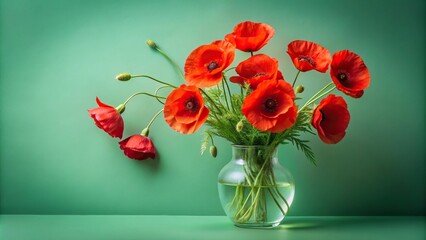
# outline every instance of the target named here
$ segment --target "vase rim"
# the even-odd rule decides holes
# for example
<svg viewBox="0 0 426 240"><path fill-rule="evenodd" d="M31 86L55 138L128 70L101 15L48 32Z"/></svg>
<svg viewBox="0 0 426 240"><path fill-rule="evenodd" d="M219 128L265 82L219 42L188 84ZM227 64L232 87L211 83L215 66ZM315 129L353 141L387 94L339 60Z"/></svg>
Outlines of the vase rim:
<svg viewBox="0 0 426 240"><path fill-rule="evenodd" d="M247 145L235 144L230 145L233 147L242 148L266 148L271 146L269 145Z"/></svg>

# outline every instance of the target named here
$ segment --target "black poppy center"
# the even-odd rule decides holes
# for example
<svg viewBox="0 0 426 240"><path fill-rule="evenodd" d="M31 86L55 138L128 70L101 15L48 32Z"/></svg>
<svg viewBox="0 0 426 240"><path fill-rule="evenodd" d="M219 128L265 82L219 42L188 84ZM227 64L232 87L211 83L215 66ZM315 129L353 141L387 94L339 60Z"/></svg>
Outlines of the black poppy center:
<svg viewBox="0 0 426 240"><path fill-rule="evenodd" d="M299 62L300 61L303 61L308 63L313 66L315 66L315 61L309 56L302 55L298 57Z"/></svg>
<svg viewBox="0 0 426 240"><path fill-rule="evenodd" d="M219 67L218 63L217 63L213 61L214 62L210 62L207 67L207 68L209 71L213 71L215 69Z"/></svg>
<svg viewBox="0 0 426 240"><path fill-rule="evenodd" d="M264 103L264 107L266 111L271 112L272 112L277 108L278 104L276 100L269 98L271 99L267 99Z"/></svg>
<svg viewBox="0 0 426 240"><path fill-rule="evenodd" d="M186 109L192 112L197 111L198 104L197 103L195 100L196 99L188 99L190 100L186 101L185 106Z"/></svg>
<svg viewBox="0 0 426 240"><path fill-rule="evenodd" d="M338 75L338 79L343 82L349 79L348 78L348 77L346 73L339 73Z"/></svg>

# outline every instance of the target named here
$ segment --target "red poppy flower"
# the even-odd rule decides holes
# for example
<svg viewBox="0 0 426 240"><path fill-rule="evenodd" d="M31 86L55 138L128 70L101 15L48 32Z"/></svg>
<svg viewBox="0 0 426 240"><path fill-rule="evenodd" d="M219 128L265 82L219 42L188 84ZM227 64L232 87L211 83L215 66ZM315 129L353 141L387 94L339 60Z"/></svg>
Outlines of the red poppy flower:
<svg viewBox="0 0 426 240"><path fill-rule="evenodd" d="M148 158L154 159L156 156L156 150L153 143L150 138L147 137L143 135L137 134L135 134L119 142L120 147L124 152L124 154L128 157L132 159L139 160L144 160Z"/></svg>
<svg viewBox="0 0 426 240"><path fill-rule="evenodd" d="M295 40L289 44L287 52L291 58L295 67L299 70L303 72L314 70L324 73L328 70L328 67L331 61L331 57L330 53L327 49L316 43L302 40Z"/></svg>
<svg viewBox="0 0 426 240"><path fill-rule="evenodd" d="M345 136L348 125L350 120L350 115L345 101L342 97L331 94L320 102L319 106L315 109L312 118L312 123L313 127L317 129L320 139L324 142L328 144L336 144Z"/></svg>
<svg viewBox="0 0 426 240"><path fill-rule="evenodd" d="M124 123L122 118L120 114L117 109L109 105L105 104L100 101L98 97L96 97L96 101L99 107L88 110L90 116L94 119L96 126L103 130L111 136L113 137L122 138L124 127Z"/></svg>
<svg viewBox="0 0 426 240"><path fill-rule="evenodd" d="M277 75L278 67L278 60L270 57L264 54L259 54L253 56L242 62L237 66L236 71L239 76L234 76L230 78L230 81L236 83L243 85L246 83L250 84L250 89L256 89L257 85L265 80L276 79Z"/></svg>
<svg viewBox="0 0 426 240"><path fill-rule="evenodd" d="M247 52L254 52L259 50L268 43L269 40L274 36L275 30L269 25L263 23L259 23L247 21L246 22L242 22L235 26L233 32L225 36L225 39L235 44L237 49Z"/></svg>
<svg viewBox="0 0 426 240"><path fill-rule="evenodd" d="M164 109L164 114L165 120L169 125L173 129L178 132L185 134L191 134L198 130L208 117L209 111L204 105L204 101L202 96L198 88L194 86L187 86L183 84L180 87L175 89L170 93L165 102Z"/></svg>
<svg viewBox="0 0 426 240"><path fill-rule="evenodd" d="M271 132L275 133L283 131L291 127L296 120L297 114L297 107L294 102L295 94L290 84L284 81L272 80L262 82L244 101L242 108L242 112L250 123L259 130Z"/></svg>
<svg viewBox="0 0 426 240"><path fill-rule="evenodd" d="M370 74L368 69L360 56L348 50L342 50L334 54L332 59L331 66L330 74L332 79L335 84L337 89L350 96L356 98L358 98L362 96L364 92L364 89L368 88L370 83Z"/></svg>
<svg viewBox="0 0 426 240"><path fill-rule="evenodd" d="M211 87L217 84L221 81L222 77L222 72L231 64L234 59L235 53L235 46L227 41L222 41L220 40L208 45L203 45L193 50L186 60L184 68L185 74L185 78L186 82L190 85L196 86L200 88Z"/></svg>

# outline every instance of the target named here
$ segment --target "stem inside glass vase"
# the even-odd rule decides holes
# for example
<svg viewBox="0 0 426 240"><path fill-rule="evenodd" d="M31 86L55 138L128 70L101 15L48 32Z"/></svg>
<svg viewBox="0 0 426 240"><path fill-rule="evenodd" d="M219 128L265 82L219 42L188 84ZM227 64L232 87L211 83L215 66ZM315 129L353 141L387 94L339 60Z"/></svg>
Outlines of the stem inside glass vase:
<svg viewBox="0 0 426 240"><path fill-rule="evenodd" d="M293 180L289 172L280 165L278 161L276 147L262 146L245 146L233 145L233 156L231 162L224 167L219 175L219 189L222 205L226 213L237 226L248 227L273 227L279 224L288 211L294 195L294 187Z"/></svg>

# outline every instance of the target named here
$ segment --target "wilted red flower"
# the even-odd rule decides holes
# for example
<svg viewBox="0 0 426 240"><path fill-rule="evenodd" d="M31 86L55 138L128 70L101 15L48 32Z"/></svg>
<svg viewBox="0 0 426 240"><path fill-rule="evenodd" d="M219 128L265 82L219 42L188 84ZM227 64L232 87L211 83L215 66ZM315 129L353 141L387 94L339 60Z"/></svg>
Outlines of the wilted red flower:
<svg viewBox="0 0 426 240"><path fill-rule="evenodd" d="M122 138L124 127L124 123L119 111L115 108L109 105L105 104L100 101L98 97L96 97L96 101L99 107L88 110L90 116L94 119L96 126L103 130L111 136L113 137Z"/></svg>
<svg viewBox="0 0 426 240"><path fill-rule="evenodd" d="M263 46L267 44L270 39L274 36L275 31L270 25L262 23L258 23L249 21L245 21L240 23L234 27L234 31L231 33L225 36L225 39L235 44L237 49L247 52L254 52L260 50Z"/></svg>
<svg viewBox="0 0 426 240"><path fill-rule="evenodd" d="M186 82L190 85L196 86L200 88L211 87L217 84L221 81L222 77L222 72L231 64L234 59L235 53L235 46L229 42L220 40L212 43L208 45L203 45L199 47L192 51L186 60L184 68L185 74L185 78Z"/></svg>
<svg viewBox="0 0 426 240"><path fill-rule="evenodd" d="M262 82L244 101L242 108L242 112L250 123L259 130L271 132L275 133L280 132L289 128L293 125L296 120L297 114L297 107L294 102L295 94L290 84L284 81L273 80Z"/></svg>
<svg viewBox="0 0 426 240"><path fill-rule="evenodd" d="M303 40L295 40L289 44L287 52L291 58L295 67L299 70L303 72L314 70L324 73L328 70L328 67L331 61L331 57L330 53L327 49L316 43Z"/></svg>
<svg viewBox="0 0 426 240"><path fill-rule="evenodd" d="M331 94L320 102L319 106L314 110L312 118L312 123L313 127L317 129L320 139L324 142L328 144L336 144L345 136L346 132L350 119L350 115L345 101L342 97Z"/></svg>
<svg viewBox="0 0 426 240"><path fill-rule="evenodd" d="M331 64L331 69L330 74L332 79L335 84L337 89L350 96L356 98L362 97L365 88L369 87L370 81L370 74L368 69L360 56L348 50L341 50L343 51L336 52L333 56Z"/></svg>
<svg viewBox="0 0 426 240"><path fill-rule="evenodd" d="M278 64L278 60L270 57L264 54L259 54L253 56L242 62L237 66L236 71L239 76L234 76L230 78L230 81L236 83L243 85L246 83L250 84L250 89L256 89L257 85L265 80L269 80L271 79L275 80L277 78Z"/></svg>
<svg viewBox="0 0 426 240"><path fill-rule="evenodd" d="M194 86L189 86L182 84L180 87L175 89L170 93L165 102L164 109L164 114L165 120L171 128L178 132L185 134L191 134L198 130L208 117L209 111L204 105L204 101L202 96L198 88Z"/></svg>
<svg viewBox="0 0 426 240"><path fill-rule="evenodd" d="M156 150L153 143L150 138L147 137L143 135L137 134L135 134L119 142L120 147L124 152L124 154L128 157L132 159L139 160L144 160L148 158L154 159L156 156Z"/></svg>

